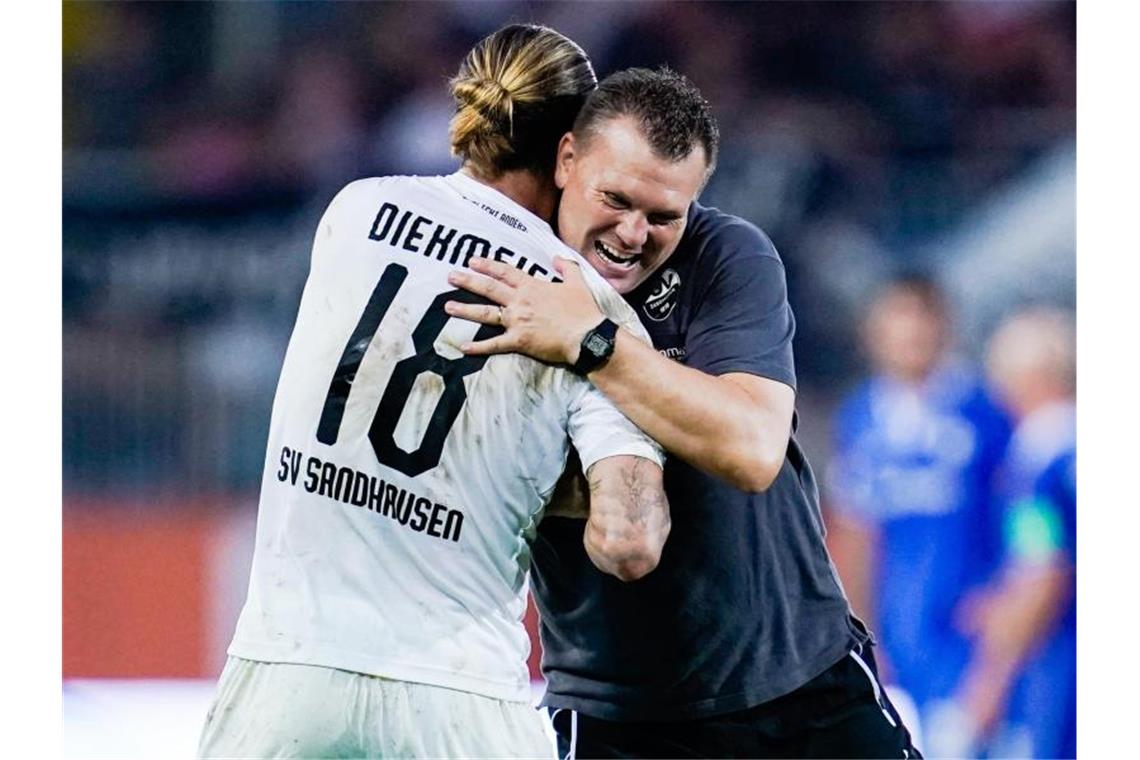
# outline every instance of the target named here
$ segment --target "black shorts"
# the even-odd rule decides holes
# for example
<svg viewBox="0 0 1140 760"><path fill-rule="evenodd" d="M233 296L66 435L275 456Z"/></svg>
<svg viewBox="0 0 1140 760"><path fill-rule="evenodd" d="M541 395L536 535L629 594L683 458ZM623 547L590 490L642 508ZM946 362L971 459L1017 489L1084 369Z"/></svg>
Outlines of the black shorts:
<svg viewBox="0 0 1140 760"><path fill-rule="evenodd" d="M787 695L741 711L681 722L618 722L603 720L565 709L550 709L557 736L560 758L611 758L634 757L670 758L695 757L802 758L921 758L898 714L879 684L870 645L864 647L861 654L852 652L815 679Z"/></svg>

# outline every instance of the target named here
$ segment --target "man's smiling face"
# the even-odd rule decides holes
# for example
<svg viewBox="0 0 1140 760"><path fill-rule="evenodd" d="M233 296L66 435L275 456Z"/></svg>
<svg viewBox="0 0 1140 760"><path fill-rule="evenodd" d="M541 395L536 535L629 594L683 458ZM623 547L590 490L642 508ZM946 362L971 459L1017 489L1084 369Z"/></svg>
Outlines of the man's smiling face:
<svg viewBox="0 0 1140 760"><path fill-rule="evenodd" d="M676 249L686 226L688 209L706 180L707 162L703 148L698 145L682 160L674 162L656 155L633 117L615 117L599 124L590 131L586 140L579 140L569 133L560 142L554 179L562 194L558 212L558 232L564 243L577 250L619 293L628 294L660 267Z"/></svg>

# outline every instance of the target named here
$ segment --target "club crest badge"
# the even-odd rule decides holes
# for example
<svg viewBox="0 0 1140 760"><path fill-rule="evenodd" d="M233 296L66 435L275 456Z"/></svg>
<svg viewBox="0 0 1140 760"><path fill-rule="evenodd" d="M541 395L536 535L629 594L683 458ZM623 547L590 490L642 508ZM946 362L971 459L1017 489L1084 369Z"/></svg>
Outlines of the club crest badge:
<svg viewBox="0 0 1140 760"><path fill-rule="evenodd" d="M657 287L644 303L643 309L646 315L653 321L662 321L668 317L676 306L681 280L676 271L671 269L666 269L662 274Z"/></svg>

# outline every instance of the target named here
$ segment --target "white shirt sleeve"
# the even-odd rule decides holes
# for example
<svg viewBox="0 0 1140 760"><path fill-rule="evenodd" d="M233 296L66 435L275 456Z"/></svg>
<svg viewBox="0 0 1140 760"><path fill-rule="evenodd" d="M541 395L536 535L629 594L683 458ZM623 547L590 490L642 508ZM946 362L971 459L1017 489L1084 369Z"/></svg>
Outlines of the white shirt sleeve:
<svg viewBox="0 0 1140 760"><path fill-rule="evenodd" d="M600 391L587 381L579 380L585 387L570 407L569 424L569 435L581 460L583 472L596 462L607 457L621 455L631 455L645 458L663 467L664 453L660 446L622 414Z"/></svg>

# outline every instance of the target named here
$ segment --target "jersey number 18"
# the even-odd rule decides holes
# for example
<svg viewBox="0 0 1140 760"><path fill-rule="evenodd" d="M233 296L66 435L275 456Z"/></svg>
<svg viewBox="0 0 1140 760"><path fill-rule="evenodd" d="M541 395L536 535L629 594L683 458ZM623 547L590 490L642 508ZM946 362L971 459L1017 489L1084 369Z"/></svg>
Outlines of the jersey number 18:
<svg viewBox="0 0 1140 760"><path fill-rule="evenodd" d="M467 396L464 377L480 370L488 356L468 356L452 359L439 356L433 344L451 317L444 310L444 304L452 300L465 303L490 303L486 298L458 289L441 293L432 301L412 333L415 354L397 363L382 396L367 434L379 462L412 477L438 466L445 440L459 414ZM394 263L386 267L345 347L329 388L318 425L317 441L329 445L336 443L350 389L361 362L381 321L393 302L408 273L406 267ZM400 449L394 438L395 428L418 376L425 372L434 372L443 379L444 387L418 448L410 452ZM481 340L503 333L503 327L482 325L473 340Z"/></svg>

